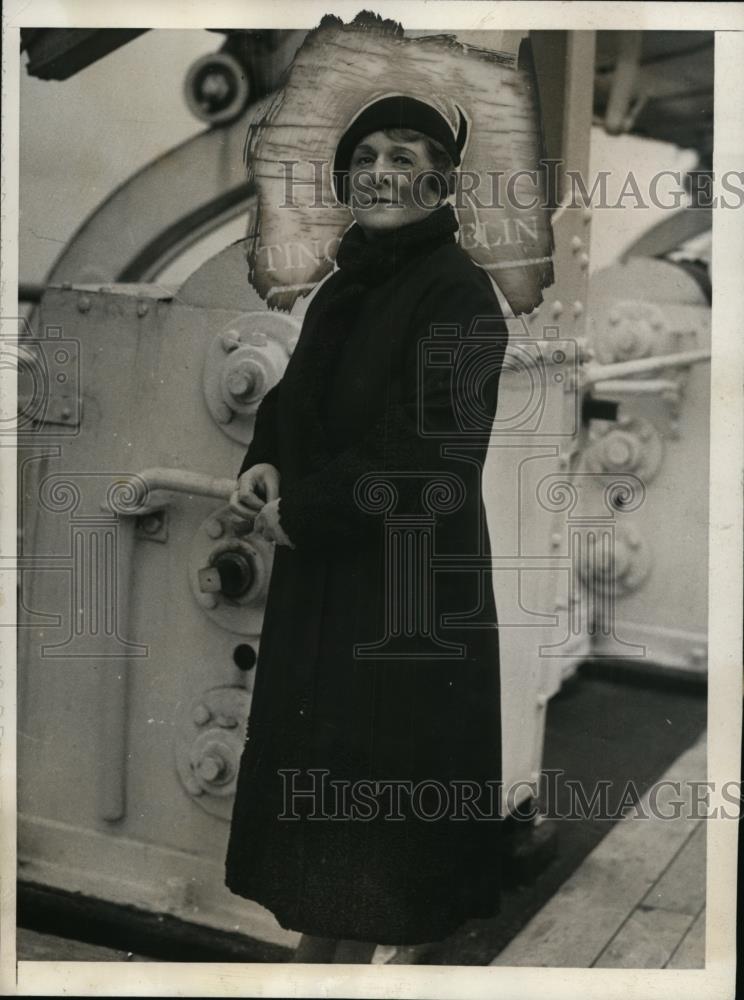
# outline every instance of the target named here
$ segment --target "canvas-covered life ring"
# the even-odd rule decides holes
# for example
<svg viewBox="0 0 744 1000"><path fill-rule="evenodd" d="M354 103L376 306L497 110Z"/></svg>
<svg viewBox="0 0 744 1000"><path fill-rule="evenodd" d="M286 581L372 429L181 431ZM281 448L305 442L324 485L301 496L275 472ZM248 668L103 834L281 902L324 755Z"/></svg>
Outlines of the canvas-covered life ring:
<svg viewBox="0 0 744 1000"><path fill-rule="evenodd" d="M336 198L332 174L334 155L339 141L359 110L390 94L407 94L432 105L456 130L464 113L468 135L459 170L461 182L452 198L460 223L459 242L476 263L492 275L516 315L533 310L542 300L542 290L553 282L553 240L541 161L544 153L537 86L528 43L523 42L518 53L486 49L464 44L451 34L406 38L400 25L363 12L347 25L335 15L326 16L304 41L287 72L284 83L258 120L250 126L245 146L246 164L257 195L256 221L248 243L249 279L270 308L290 310L299 296L306 295L332 269L339 240L352 221L350 210Z"/></svg>

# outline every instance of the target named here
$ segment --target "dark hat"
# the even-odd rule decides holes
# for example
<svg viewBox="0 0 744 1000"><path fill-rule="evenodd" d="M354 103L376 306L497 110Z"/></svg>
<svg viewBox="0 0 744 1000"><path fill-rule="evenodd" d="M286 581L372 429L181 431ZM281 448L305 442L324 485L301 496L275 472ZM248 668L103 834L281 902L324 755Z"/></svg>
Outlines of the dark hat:
<svg viewBox="0 0 744 1000"><path fill-rule="evenodd" d="M467 128L463 114L458 106L459 126L456 135L447 119L435 108L422 100L402 95L381 98L361 111L351 123L338 143L333 166L333 181L339 201L347 201L347 180L352 154L359 142L371 133L390 128L405 128L417 131L437 141L446 150L455 166L459 165L467 134Z"/></svg>

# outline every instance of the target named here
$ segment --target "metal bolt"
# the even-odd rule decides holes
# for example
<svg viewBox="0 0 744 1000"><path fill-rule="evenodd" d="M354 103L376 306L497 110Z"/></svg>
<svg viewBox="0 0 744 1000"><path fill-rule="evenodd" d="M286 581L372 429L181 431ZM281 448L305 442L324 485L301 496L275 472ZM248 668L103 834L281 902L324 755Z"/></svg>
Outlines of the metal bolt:
<svg viewBox="0 0 744 1000"><path fill-rule="evenodd" d="M577 300L573 303L572 310L574 318L579 317L584 312L584 307L582 302Z"/></svg>
<svg viewBox="0 0 744 1000"><path fill-rule="evenodd" d="M554 318L558 318L562 314L563 310L563 304L557 300L552 303L551 310L551 314Z"/></svg>
<svg viewBox="0 0 744 1000"><path fill-rule="evenodd" d="M78 309L81 313L85 313L89 311L91 306L91 302L90 298L86 295L81 295L78 299L77 305Z"/></svg>
<svg viewBox="0 0 744 1000"><path fill-rule="evenodd" d="M236 371L230 373L227 380L227 385L230 392L233 396L239 397L247 394L254 388L254 380L244 371Z"/></svg>
<svg viewBox="0 0 744 1000"><path fill-rule="evenodd" d="M223 775L226 769L226 765L224 759L220 756L214 753L209 753L198 762L197 769L199 774L202 779L208 782L214 782Z"/></svg>
<svg viewBox="0 0 744 1000"><path fill-rule="evenodd" d="M617 353L628 356L638 349L638 338L636 332L631 328L626 328L617 335L616 343Z"/></svg>
<svg viewBox="0 0 744 1000"><path fill-rule="evenodd" d="M561 534L556 532L551 535L551 546L554 548L558 548L562 542L562 538Z"/></svg>
<svg viewBox="0 0 744 1000"><path fill-rule="evenodd" d="M579 236L576 235L571 238L571 247L573 252L576 253L580 250L583 245L583 242Z"/></svg>
<svg viewBox="0 0 744 1000"><path fill-rule="evenodd" d="M590 208L584 208L582 215L582 220L584 225L588 225L590 222L592 217Z"/></svg>
<svg viewBox="0 0 744 1000"><path fill-rule="evenodd" d="M147 302L139 301L137 305L137 314L139 317L143 317L147 314L149 310L149 306Z"/></svg>
<svg viewBox="0 0 744 1000"><path fill-rule="evenodd" d="M200 725L200 726L206 724L211 718L211 713L208 707L205 704L201 703L194 707L192 718L195 724Z"/></svg>
<svg viewBox="0 0 744 1000"><path fill-rule="evenodd" d="M580 254L579 259L580 266L582 270L587 270L589 266L590 260L589 255L584 252Z"/></svg>
<svg viewBox="0 0 744 1000"><path fill-rule="evenodd" d="M633 451L630 441L616 436L608 438L605 443L605 457L608 464L617 467L629 466L633 457Z"/></svg>
<svg viewBox="0 0 744 1000"><path fill-rule="evenodd" d="M67 420L72 416L72 411L70 407L66 406L62 408L60 415L62 420Z"/></svg>
<svg viewBox="0 0 744 1000"><path fill-rule="evenodd" d="M206 74L201 83L199 96L202 98L201 103L209 106L224 101L228 94L230 89L228 81L222 72L216 70Z"/></svg>

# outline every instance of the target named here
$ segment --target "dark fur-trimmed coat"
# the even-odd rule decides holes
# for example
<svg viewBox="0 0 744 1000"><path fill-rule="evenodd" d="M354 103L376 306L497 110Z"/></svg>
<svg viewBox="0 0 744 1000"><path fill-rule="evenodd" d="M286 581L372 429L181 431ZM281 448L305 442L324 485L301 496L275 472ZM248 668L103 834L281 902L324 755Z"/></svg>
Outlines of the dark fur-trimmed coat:
<svg viewBox="0 0 744 1000"><path fill-rule="evenodd" d="M415 248L390 274L356 292L331 324L329 306L345 285L340 270L325 281L308 307L302 332L282 380L264 397L240 472L259 462L272 462L281 472L279 518L296 549L277 545L265 613L247 741L241 762L226 863L228 888L269 908L285 928L323 936L400 944L440 940L468 918L489 916L498 910L501 824L466 808L457 816L456 790L501 779L499 649L490 562L490 544L481 495L481 476L506 342L506 327L489 278L453 241ZM323 781L347 781L365 798L366 782L401 782L398 801L391 804L388 784L376 811L364 805L351 817L337 796L287 799L287 791L322 786ZM405 517L417 545L430 545L436 568L403 576L396 570ZM411 627L395 618L405 598L420 610L432 602ZM423 359L421 352L434 335L442 347ZM389 637L378 653L357 649ZM441 788L452 806L441 816ZM414 803L407 794L416 787L422 797Z"/></svg>

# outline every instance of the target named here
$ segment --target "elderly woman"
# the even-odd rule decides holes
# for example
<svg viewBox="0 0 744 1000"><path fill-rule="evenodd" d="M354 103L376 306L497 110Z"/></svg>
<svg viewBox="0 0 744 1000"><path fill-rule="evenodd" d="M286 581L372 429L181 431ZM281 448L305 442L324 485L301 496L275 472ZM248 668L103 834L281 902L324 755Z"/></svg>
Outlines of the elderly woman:
<svg viewBox="0 0 744 1000"><path fill-rule="evenodd" d="M254 530L276 543L246 744L240 767L226 863L226 883L232 891L267 906L283 927L302 932L298 961L369 960L376 944L416 944L442 939L469 918L490 916L499 909L501 740L498 635L481 480L506 340L505 324L490 279L455 242L459 222L447 199L464 142L464 121L458 130L430 103L403 95L374 102L353 120L338 145L334 165L336 191L356 219L340 241L334 273L320 286L305 315L301 335L282 379L262 400L232 503L237 513L255 518Z"/></svg>

